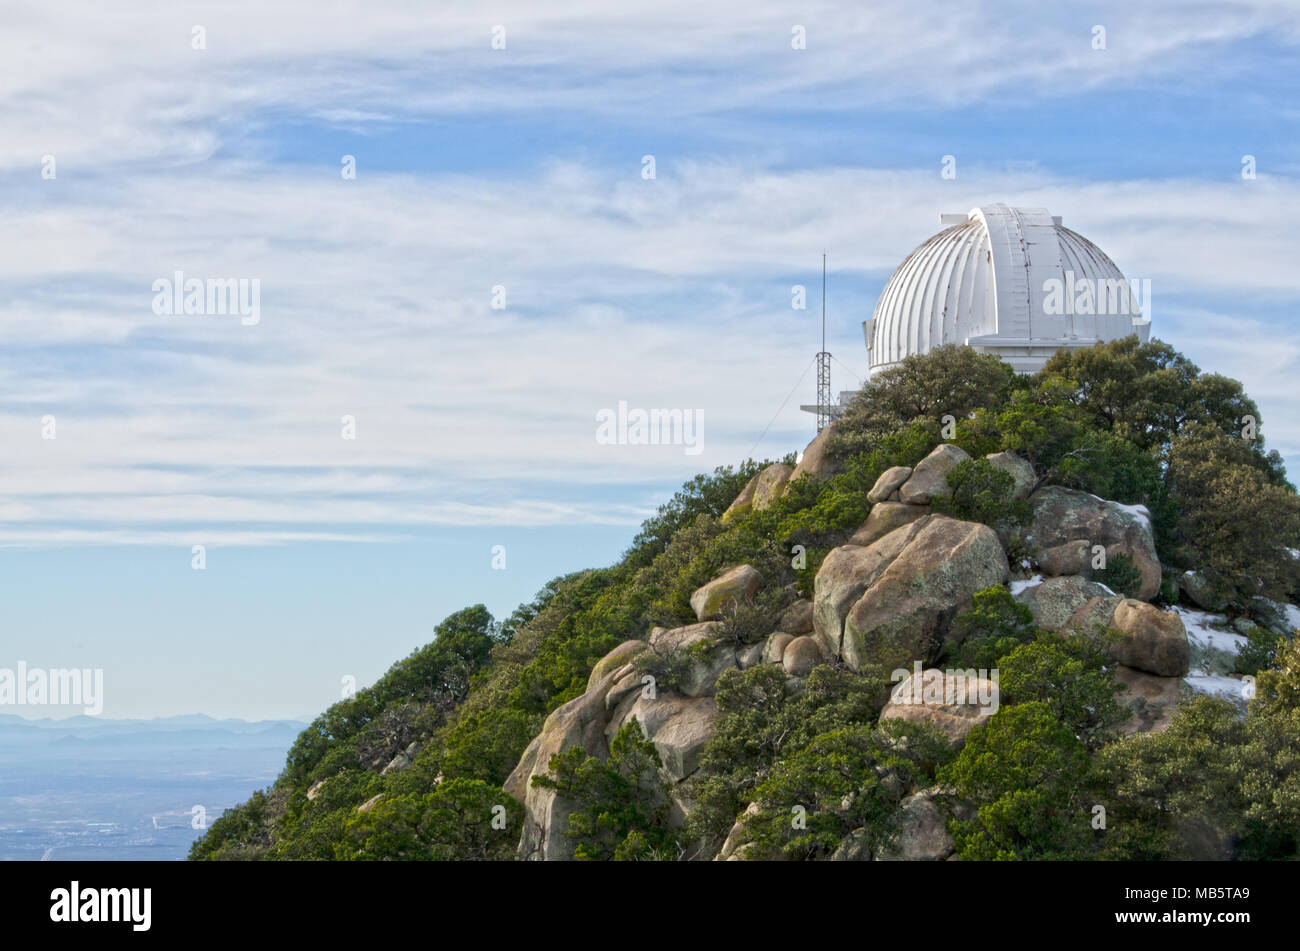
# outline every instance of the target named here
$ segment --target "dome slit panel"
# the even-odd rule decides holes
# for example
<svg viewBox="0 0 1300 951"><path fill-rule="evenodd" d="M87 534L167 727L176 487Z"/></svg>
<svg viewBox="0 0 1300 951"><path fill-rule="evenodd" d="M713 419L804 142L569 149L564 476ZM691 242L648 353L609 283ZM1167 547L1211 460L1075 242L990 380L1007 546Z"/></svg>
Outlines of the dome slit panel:
<svg viewBox="0 0 1300 951"><path fill-rule="evenodd" d="M955 305L955 293L960 285L960 265L963 247L966 242L966 230L964 226L955 233L949 242L940 269L936 270L936 280L934 312L934 319L938 332L940 344L961 343L960 315Z"/></svg>

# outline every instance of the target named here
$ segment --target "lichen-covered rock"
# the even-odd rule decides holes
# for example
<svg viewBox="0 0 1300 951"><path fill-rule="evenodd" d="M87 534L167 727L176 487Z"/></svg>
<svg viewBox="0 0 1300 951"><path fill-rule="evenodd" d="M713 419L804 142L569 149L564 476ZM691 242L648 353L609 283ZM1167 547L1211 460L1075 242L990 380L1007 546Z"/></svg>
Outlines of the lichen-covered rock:
<svg viewBox="0 0 1300 951"><path fill-rule="evenodd" d="M783 463L775 463L766 467L758 474L751 504L752 509L761 511L770 505L781 496L789 479L794 471L793 467Z"/></svg>
<svg viewBox="0 0 1300 951"><path fill-rule="evenodd" d="M793 639L785 647L780 660L786 675L804 677L815 667L826 662L821 646L815 637L805 635Z"/></svg>
<svg viewBox="0 0 1300 951"><path fill-rule="evenodd" d="M1161 611L1146 602L1133 599L1124 599L1115 608L1112 625L1123 637L1111 645L1111 656L1120 664L1163 677L1182 677L1188 672L1190 649L1184 623L1176 613Z"/></svg>
<svg viewBox="0 0 1300 951"><path fill-rule="evenodd" d="M868 494L868 500L873 503L879 503L887 501L908 479L912 475L913 469L907 466L896 466L888 469L879 477Z"/></svg>
<svg viewBox="0 0 1300 951"><path fill-rule="evenodd" d="M632 639L618 645L594 665L588 680L587 689L591 689L603 679L606 675L630 662L636 655L648 649L647 641Z"/></svg>
<svg viewBox="0 0 1300 951"><path fill-rule="evenodd" d="M898 528L931 514L928 506L910 505L899 502L882 502L873 506L866 521L849 540L848 545L868 546Z"/></svg>
<svg viewBox="0 0 1300 951"><path fill-rule="evenodd" d="M869 583L844 617L841 637L834 643L833 604L823 610L815 598L814 617L823 646L855 669L874 662L888 669L934 660L953 634L952 619L970 606L975 592L1006 581L1009 572L1006 556L992 528L935 514L898 529L864 549L889 561L883 568L864 558L865 576Z"/></svg>
<svg viewBox="0 0 1300 951"><path fill-rule="evenodd" d="M1111 628L1115 609L1124 599L1121 595L1102 595L1090 599L1077 609L1061 630L1086 634L1093 634L1099 629Z"/></svg>
<svg viewBox="0 0 1300 951"><path fill-rule="evenodd" d="M1107 587L1079 576L1064 576L1051 579L1024 589L1015 595L1017 600L1029 607L1036 625L1050 631L1060 631L1066 627L1075 613L1093 598L1115 595Z"/></svg>
<svg viewBox="0 0 1300 951"><path fill-rule="evenodd" d="M975 726L985 722L996 712L1000 701L998 687L991 679L935 669L930 669L910 675L891 691L890 699L880 713L880 720L899 719L933 725L945 735L955 750L964 745L967 735Z"/></svg>
<svg viewBox="0 0 1300 951"><path fill-rule="evenodd" d="M1142 580L1136 596L1147 601L1159 592L1162 574L1154 543L1149 514L1140 506L1128 506L1104 500L1087 493L1055 486L1047 486L1036 491L1029 498L1032 516L1028 534L1041 552L1070 542L1084 541L1090 546L1104 546L1108 560L1121 553L1130 557Z"/></svg>
<svg viewBox="0 0 1300 951"><path fill-rule="evenodd" d="M717 619L738 604L750 601L761 587L762 577L758 571L746 564L734 567L724 572L695 591L690 598L690 604L700 622Z"/></svg>
<svg viewBox="0 0 1300 951"><path fill-rule="evenodd" d="M948 473L959 463L970 459L969 455L959 447L951 444L941 444L916 465L909 479L901 485L898 491L902 502L910 504L929 504L935 496L950 494L950 489L947 482Z"/></svg>
<svg viewBox="0 0 1300 951"><path fill-rule="evenodd" d="M788 482L794 472L794 468L784 463L775 463L766 467L750 479L740 493L723 514L723 522L752 510L761 511L769 506L784 493Z"/></svg>

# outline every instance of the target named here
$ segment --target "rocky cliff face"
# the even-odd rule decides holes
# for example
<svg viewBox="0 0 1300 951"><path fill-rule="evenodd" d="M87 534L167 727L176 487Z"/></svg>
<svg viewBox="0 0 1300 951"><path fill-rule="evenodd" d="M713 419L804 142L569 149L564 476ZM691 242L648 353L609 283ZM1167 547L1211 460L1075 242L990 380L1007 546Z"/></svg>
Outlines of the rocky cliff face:
<svg viewBox="0 0 1300 951"><path fill-rule="evenodd" d="M1134 714L1127 732L1163 729L1183 692L1181 678L1188 670L1188 640L1179 616L1146 603L1159 589L1161 572L1148 520L1142 511L1051 485L1033 492L1033 469L1009 452L988 457L991 464L1012 476L1016 498L1028 497L1032 518L1027 534L1037 549L1032 561L1012 567L997 534L988 526L931 512L929 504L945 490L947 472L969 456L954 446L941 445L914 468L896 467L884 473L868 495L875 506L849 543L829 552L817 570L811 598L791 600L771 629L752 643L737 644L723 637L718 619L758 596L763 578L751 565L731 565L689 599L699 623L671 629L656 628L647 640L622 643L595 665L585 693L551 713L506 783L506 790L525 806L525 823L518 854L525 859L565 859L573 855L564 833L572 806L531 780L546 771L551 756L576 746L601 760L609 756L611 739L634 718L661 757L664 780L675 790L697 770L701 752L713 734L718 710L711 695L721 673L760 664L778 665L792 690L819 664L840 664L850 669L927 667L958 643L952 619L969 607L976 592L1036 571L1032 578L1012 583L1017 598L1029 606L1038 625L1049 630L1084 633L1098 626L1119 632L1111 651ZM847 842L836 858L946 858L953 847L934 804L934 790L908 796L902 834L888 855L871 856ZM972 727L988 719L992 711L953 701L941 688L935 698L913 703L889 702L879 716L929 722L959 747ZM1097 552L1127 555L1140 572L1139 598L1124 597L1087 577ZM769 505L791 479L790 468L773 466L754 476L728 512ZM674 681L662 685L634 661L648 654L676 660ZM735 841L738 826L717 857L734 860L745 854ZM808 473L816 478L821 453L815 444L804 454ZM674 795L680 821L690 809L689 797ZM997 691L996 683L978 679L969 687ZM927 670L943 689L950 674Z"/></svg>

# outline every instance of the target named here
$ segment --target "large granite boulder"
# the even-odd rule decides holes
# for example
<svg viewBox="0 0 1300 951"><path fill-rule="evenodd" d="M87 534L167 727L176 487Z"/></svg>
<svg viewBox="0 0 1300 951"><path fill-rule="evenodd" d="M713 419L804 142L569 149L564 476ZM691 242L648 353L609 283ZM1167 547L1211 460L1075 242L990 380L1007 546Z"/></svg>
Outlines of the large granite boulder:
<svg viewBox="0 0 1300 951"><path fill-rule="evenodd" d="M868 500L873 503L881 503L889 500L911 476L913 471L912 467L904 466L896 466L888 469L879 477L868 494Z"/></svg>
<svg viewBox="0 0 1300 951"><path fill-rule="evenodd" d="M630 696L615 711L605 729L605 736L610 742L625 724L634 718L638 721L646 738L654 745L662 761L664 771L675 782L684 779L697 769L701 752L714 733L718 708L711 697L689 698L666 692L650 698L639 692Z"/></svg>
<svg viewBox="0 0 1300 951"><path fill-rule="evenodd" d="M690 604L700 621L719 619L738 604L750 601L762 586L762 578L759 572L749 565L739 565L724 572L698 589L691 595Z"/></svg>
<svg viewBox="0 0 1300 951"><path fill-rule="evenodd" d="M1189 671L1191 647L1182 618L1175 612L1162 611L1147 602L1111 595L1092 597L1076 610L1061 630L1091 633L1100 628L1110 628L1120 636L1109 643L1109 655L1119 664L1161 677L1180 678Z"/></svg>
<svg viewBox="0 0 1300 951"><path fill-rule="evenodd" d="M1111 656L1120 664L1163 677L1183 677L1189 670L1190 648L1183 620L1175 613L1162 611L1145 602L1134 599L1124 599L1115 608L1111 626L1123 636L1111 646Z"/></svg>
<svg viewBox="0 0 1300 951"><path fill-rule="evenodd" d="M784 648L781 659L784 673L790 676L802 677L810 673L813 668L827 662L820 644L814 636L805 635L793 639Z"/></svg>
<svg viewBox="0 0 1300 951"><path fill-rule="evenodd" d="M866 521L849 540L849 545L867 546L898 528L931 514L928 506L911 505L898 502L882 502L873 506Z"/></svg>
<svg viewBox="0 0 1300 951"><path fill-rule="evenodd" d="M1090 634L1112 627L1115 609L1125 598L1119 595L1104 595L1091 598L1076 610L1069 620L1060 630L1064 631Z"/></svg>
<svg viewBox="0 0 1300 951"><path fill-rule="evenodd" d="M643 640L632 639L621 643L595 664L589 677L587 685L588 690L594 688L606 675L632 661L634 657L648 649L649 645Z"/></svg>
<svg viewBox="0 0 1300 951"><path fill-rule="evenodd" d="M1093 598L1114 595L1112 591L1104 586L1079 576L1066 576L1049 579L1039 584L1023 588L1015 593L1015 599L1029 607L1036 625L1050 631L1060 631L1067 626L1076 612Z"/></svg>
<svg viewBox="0 0 1300 951"><path fill-rule="evenodd" d="M615 681L615 672L611 672L592 689L556 709L546 718L541 731L529 744L519 762L504 784L505 791L524 804L524 828L519 848L520 856L528 859L549 860L573 858L574 844L564 835L573 805L557 795L555 790L532 784L533 776L547 773L551 757L575 746L600 759L607 758L605 694Z"/></svg>
<svg viewBox="0 0 1300 951"><path fill-rule="evenodd" d="M891 691L890 699L880 713L879 720L897 719L931 724L946 736L954 749L962 747L971 729L989 719L998 710L999 692L997 683L987 678L967 675L960 671L929 669L909 676Z"/></svg>
<svg viewBox="0 0 1300 951"><path fill-rule="evenodd" d="M1038 551L1036 562L1043 573L1049 576L1088 575L1091 564L1091 550L1088 541L1081 539Z"/></svg>
<svg viewBox="0 0 1300 951"><path fill-rule="evenodd" d="M1006 581L1009 571L1006 556L993 530L982 524L966 522L939 515L931 515L897 529L868 546L841 546L827 555L814 582L814 630L828 656L841 658L855 669L872 662L889 669L934 660L951 634L951 623L956 614L968 607L976 591Z"/></svg>
<svg viewBox="0 0 1300 951"><path fill-rule="evenodd" d="M806 447L783 490L789 492L789 486L805 476L815 479L826 478L837 470L827 451L827 444L835 428L833 423L824 428Z"/></svg>
<svg viewBox="0 0 1300 951"><path fill-rule="evenodd" d="M866 546L849 544L835 548L825 556L814 580L813 612L814 632L830 656L840 656L844 621L853 606L877 580L923 526L915 521L895 530Z"/></svg>
<svg viewBox="0 0 1300 951"><path fill-rule="evenodd" d="M740 493L723 514L723 521L752 510L763 510L783 494L795 469L784 463L775 463L766 467L750 479Z"/></svg>
<svg viewBox="0 0 1300 951"><path fill-rule="evenodd" d="M738 666L737 655L734 647L717 639L719 622L710 621L673 629L655 628L649 638L649 645L658 655L676 654L685 658L683 669L674 689L689 697L711 696L715 691L717 678L728 669Z"/></svg>
<svg viewBox="0 0 1300 951"><path fill-rule="evenodd" d="M947 481L948 474L958 463L971 459L963 449L951 444L941 444L917 464L909 478L899 487L900 501L910 504L929 504L935 496L951 494Z"/></svg>
<svg viewBox="0 0 1300 951"><path fill-rule="evenodd" d="M1012 477L1014 485L1012 499L1018 501L1027 498L1032 491L1037 481L1037 477L1031 464L1013 452L1006 451L988 455L985 459L995 468L1005 472Z"/></svg>
<svg viewBox="0 0 1300 951"><path fill-rule="evenodd" d="M947 817L936 802L937 788L913 793L904 798L899 805L897 834L892 843L873 857L875 861L945 861L956 851L954 841L947 829Z"/></svg>
<svg viewBox="0 0 1300 951"><path fill-rule="evenodd" d="M1140 575L1139 599L1150 600L1159 592L1162 577L1153 537L1149 514L1142 506L1128 506L1104 500L1087 493L1055 486L1046 486L1033 493L1029 499L1032 515L1028 536L1042 552L1070 542L1085 541L1089 546L1102 545L1109 559L1122 553L1131 558Z"/></svg>

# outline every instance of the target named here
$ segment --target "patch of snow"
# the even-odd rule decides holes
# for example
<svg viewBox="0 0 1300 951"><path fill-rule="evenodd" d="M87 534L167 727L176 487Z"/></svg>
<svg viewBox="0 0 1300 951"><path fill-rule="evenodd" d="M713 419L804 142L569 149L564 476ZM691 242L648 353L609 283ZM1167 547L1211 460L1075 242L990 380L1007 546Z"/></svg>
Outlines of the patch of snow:
<svg viewBox="0 0 1300 951"><path fill-rule="evenodd" d="M1106 585L1100 582L1093 582L1103 589L1110 595L1113 596L1118 596L1116 592L1111 589Z"/></svg>
<svg viewBox="0 0 1300 951"><path fill-rule="evenodd" d="M1184 678L1186 684L1194 690L1234 702L1241 703L1249 699L1246 695L1247 687L1247 681L1230 677L1193 673Z"/></svg>
<svg viewBox="0 0 1300 951"><path fill-rule="evenodd" d="M1280 606L1284 609L1288 625L1294 628L1300 628L1300 607L1290 604L1285 603Z"/></svg>
<svg viewBox="0 0 1300 951"><path fill-rule="evenodd" d="M1213 649L1229 655L1235 655L1247 642L1247 638L1239 634L1215 629L1212 625L1226 626L1227 620L1226 616L1178 606L1171 608L1180 617L1186 630L1189 641L1203 649Z"/></svg>
<svg viewBox="0 0 1300 951"><path fill-rule="evenodd" d="M1114 502L1110 504L1142 521L1146 528L1150 530L1152 526L1150 513L1146 506L1140 504L1132 505L1126 505Z"/></svg>
<svg viewBox="0 0 1300 951"><path fill-rule="evenodd" d="M1035 575L1031 579L1011 582L1009 588L1012 595L1016 596L1029 589L1037 586L1043 583L1044 579L1042 575Z"/></svg>

